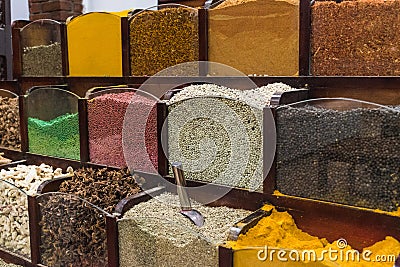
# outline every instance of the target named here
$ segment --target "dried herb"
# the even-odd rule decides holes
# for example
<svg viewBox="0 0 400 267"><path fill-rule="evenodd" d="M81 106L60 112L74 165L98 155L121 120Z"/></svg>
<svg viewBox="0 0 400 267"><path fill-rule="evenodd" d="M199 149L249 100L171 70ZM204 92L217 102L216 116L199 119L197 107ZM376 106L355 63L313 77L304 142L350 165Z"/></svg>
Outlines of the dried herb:
<svg viewBox="0 0 400 267"><path fill-rule="evenodd" d="M18 98L0 97L0 146L10 148L17 149L21 149L20 134L19 109L18 102Z"/></svg>
<svg viewBox="0 0 400 267"><path fill-rule="evenodd" d="M345 1L338 3L331 1L317 1L312 7L312 36L311 41L312 63L312 74L315 75L371 76L390 75L400 75L400 23L398 17L400 10L400 1L396 0L365 0L363 1Z"/></svg>
<svg viewBox="0 0 400 267"><path fill-rule="evenodd" d="M38 197L38 201L40 209L41 217L39 224L41 228L41 237L40 250L42 262L47 266L107 266L107 257L105 213L85 202L73 195L56 193L48 193Z"/></svg>
<svg viewBox="0 0 400 267"><path fill-rule="evenodd" d="M134 177L132 176L127 168L117 171L105 168L101 169L83 168L75 171L73 179L63 182L60 187L60 192L71 193L99 207L109 213L112 213L116 205L119 201L128 196L138 193L140 189L136 183Z"/></svg>
<svg viewBox="0 0 400 267"><path fill-rule="evenodd" d="M0 170L0 225L3 225L0 229L0 246L30 259L30 237L27 195L35 195L38 187L42 182L59 176L64 175L61 169L53 169L53 167L43 164L39 166L31 165L19 165L15 167Z"/></svg>
<svg viewBox="0 0 400 267"><path fill-rule="evenodd" d="M62 76L62 66L61 43L54 43L49 45L43 45L31 47L26 47L23 52L22 59L22 72L24 76Z"/></svg>
<svg viewBox="0 0 400 267"><path fill-rule="evenodd" d="M198 60L198 26L197 11L190 8L177 7L179 8L167 8L155 11L145 11L136 15L132 20L130 24L130 41L131 73L132 76L148 76L153 75L162 70L180 63L189 62ZM174 75L190 75L197 74L197 70L189 69L183 69Z"/></svg>
<svg viewBox="0 0 400 267"><path fill-rule="evenodd" d="M105 221L106 213L112 213L117 203L124 198L141 191L127 169L117 171L105 169L82 168L74 172L74 176L71 180L65 181L60 186L60 193L55 193L45 194L39 197L38 200L40 206L41 218L40 224L41 228L41 241L40 248L42 260L47 266L107 266L106 226Z"/></svg>

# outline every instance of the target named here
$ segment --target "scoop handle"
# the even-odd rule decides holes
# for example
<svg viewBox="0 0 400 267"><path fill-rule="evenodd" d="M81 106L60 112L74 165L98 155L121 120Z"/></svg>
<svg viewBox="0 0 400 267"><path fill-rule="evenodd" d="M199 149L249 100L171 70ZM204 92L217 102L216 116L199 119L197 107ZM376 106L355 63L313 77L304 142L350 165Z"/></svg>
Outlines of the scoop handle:
<svg viewBox="0 0 400 267"><path fill-rule="evenodd" d="M177 184L177 192L179 197L181 208L183 211L192 210L190 200L188 196L185 188L186 186L186 182L183 171L181 162L176 162L171 164L172 166L173 173Z"/></svg>

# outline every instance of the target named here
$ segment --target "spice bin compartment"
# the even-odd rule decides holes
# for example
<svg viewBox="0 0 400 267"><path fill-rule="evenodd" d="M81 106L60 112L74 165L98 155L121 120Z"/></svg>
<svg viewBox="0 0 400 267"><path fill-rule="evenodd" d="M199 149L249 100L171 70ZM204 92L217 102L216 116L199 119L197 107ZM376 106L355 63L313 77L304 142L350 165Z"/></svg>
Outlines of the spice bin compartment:
<svg viewBox="0 0 400 267"><path fill-rule="evenodd" d="M78 109L78 105L79 97L69 91L53 88L40 87L31 89L24 97L24 122L26 126L26 135L28 147L28 151L32 153L62 158L67 158L75 160L79 160L81 155L80 142L84 136L80 137L80 123Z"/></svg>
<svg viewBox="0 0 400 267"><path fill-rule="evenodd" d="M70 194L55 192L41 194L43 195L36 197L40 213L39 217L40 241L40 263L49 266L64 266L69 264L83 266L107 266L106 218L110 214L82 199Z"/></svg>
<svg viewBox="0 0 400 267"><path fill-rule="evenodd" d="M32 22L21 28L13 27L13 46L14 56L13 60L14 70L14 77L17 78L22 76L26 77L63 76L67 75L67 58L65 25L54 20L46 19L40 19Z"/></svg>
<svg viewBox="0 0 400 267"><path fill-rule="evenodd" d="M158 139L157 135L158 129L158 101L151 95L132 88L124 87L126 88L118 88L89 90L87 94L87 106L89 150L90 162L103 165L119 167L125 167L129 161L130 168L148 172L156 172L158 168Z"/></svg>
<svg viewBox="0 0 400 267"><path fill-rule="evenodd" d="M119 241L119 263L121 267L135 264L142 266L161 266L165 263L171 266L218 266L217 243L225 240L229 227L236 221L241 219L251 213L249 210L240 210L247 203L237 202L233 195L239 192L227 194L224 198L219 198L206 206L199 206L192 201L193 207L205 215L205 225L199 230L185 217L179 213L178 200L176 189L170 188L167 182L164 187L155 188L124 200L117 207L116 212L122 214L117 221ZM219 186L213 186L207 190L199 189L196 194L191 194L190 197L197 200L214 198ZM255 193L253 200L258 199L247 204L247 208L254 210L260 206L261 194ZM147 182L155 179L151 177L143 177Z"/></svg>
<svg viewBox="0 0 400 267"><path fill-rule="evenodd" d="M30 251L29 223L28 208L28 197L26 192L17 187L12 183L0 179L0 196L1 198L0 203L1 207L0 220L2 226L0 236L0 245L1 249L14 253L23 258L30 259L31 254Z"/></svg>
<svg viewBox="0 0 400 267"><path fill-rule="evenodd" d="M124 75L124 65L127 65L126 59L128 54L124 55L126 50L124 42L124 33L127 29L126 13L92 12L80 15L66 21L66 25L68 37L68 50L69 76L79 76L120 77Z"/></svg>
<svg viewBox="0 0 400 267"><path fill-rule="evenodd" d="M198 76L199 72L198 67L192 64L184 65L167 70L167 68L182 63L195 61L199 61L199 29L198 10L190 7L176 4L167 4L154 7L138 12L129 18L130 68L130 76L151 76L163 70L163 76Z"/></svg>
<svg viewBox="0 0 400 267"><path fill-rule="evenodd" d="M208 9L208 61L221 63L237 69L246 75L267 76L299 76L299 60L300 54L299 50L300 28L300 0L288 1L271 1L267 0L247 1L236 1L227 0L217 2ZM221 76L228 75L219 69L217 64L210 65L208 73L213 76Z"/></svg>
<svg viewBox="0 0 400 267"><path fill-rule="evenodd" d="M311 7L311 37L310 41L311 63L311 74L317 76L400 76L400 63L398 59L400 55L399 43L400 39L398 32L400 25L397 15L400 10L400 3L397 1L381 1L315 1ZM386 26L391 24L391 28Z"/></svg>
<svg viewBox="0 0 400 267"><path fill-rule="evenodd" d="M230 241L219 248L220 262L220 267L235 266L271 266L347 266L346 264L356 264L358 255L363 264L368 264L362 257L363 248L372 251L368 256L372 262L365 266L375 266L374 257L381 255L396 258L400 249L400 233L397 226L400 220L398 216L379 213L369 210L318 201L282 196L270 199L276 206L271 215L262 219L246 233L240 236L238 241ZM336 258L329 256L328 250L336 251ZM278 257L287 258L286 262Z"/></svg>
<svg viewBox="0 0 400 267"><path fill-rule="evenodd" d="M269 85L251 90L237 90L211 84L193 85L186 87L181 91L175 90L165 96L172 97L167 101L168 113L166 122L168 129L164 131L163 136L168 142L168 147L163 149L168 153L167 157L170 163L178 161L183 163L186 179L218 184L249 190L264 191L264 181L274 157L274 146L275 134L273 120L273 113L269 109L269 105L282 104L307 99L308 90L296 90L287 85L280 83L269 84ZM170 169L169 174L173 174Z"/></svg>
<svg viewBox="0 0 400 267"><path fill-rule="evenodd" d="M313 99L278 107L276 111L277 131L276 176L276 189L286 195L315 199L354 206L391 211L396 211L399 207L400 201L398 197L399 188L397 180L400 175L398 165L400 157L400 109L352 99L338 98Z"/></svg>
<svg viewBox="0 0 400 267"><path fill-rule="evenodd" d="M0 89L0 147L13 150L21 150L20 120L19 107L19 99L18 95L10 91L6 90Z"/></svg>
<svg viewBox="0 0 400 267"><path fill-rule="evenodd" d="M1 236L1 255L6 259L17 264L24 264L28 262L34 261L35 255L32 251L35 246L31 239L35 232L32 227L32 218L30 202L39 186L43 181L67 175L62 169L57 169L48 165L30 161L31 165L27 166L27 161L17 161L1 167L0 174L0 179L1 211L0 215L3 226Z"/></svg>
<svg viewBox="0 0 400 267"><path fill-rule="evenodd" d="M122 198L136 194L140 190L131 174L125 169L121 170L88 163L86 167L75 170L74 177L56 179L43 183L38 190L39 195L34 200L34 210L37 220L34 221L39 233L35 238L37 246L38 263L50 266L78 265L85 266L115 266L117 250L116 219L113 213L116 205Z"/></svg>

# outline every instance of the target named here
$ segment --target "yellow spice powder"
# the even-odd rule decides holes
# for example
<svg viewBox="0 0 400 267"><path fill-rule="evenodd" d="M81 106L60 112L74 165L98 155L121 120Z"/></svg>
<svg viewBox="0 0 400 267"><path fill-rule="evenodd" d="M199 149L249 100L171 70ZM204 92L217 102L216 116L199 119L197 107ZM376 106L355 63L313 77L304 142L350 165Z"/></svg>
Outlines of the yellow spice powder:
<svg viewBox="0 0 400 267"><path fill-rule="evenodd" d="M323 248L328 242L324 239L320 239L317 237L312 236L298 229L291 215L286 212L279 212L273 209L272 214L260 220L256 226L252 228L244 235L240 235L236 242L229 242L229 245L234 249L238 249L246 247L263 246L267 245L271 247L298 249L310 249ZM265 207L262 209L269 209Z"/></svg>
<svg viewBox="0 0 400 267"><path fill-rule="evenodd" d="M397 257L400 253L400 242L394 238L389 236L384 240L364 249L363 251L369 250L371 253L367 254L370 260L369 262L362 259L362 252L359 253L360 257L360 261L353 261L350 256L349 260L346 259L346 253L353 249L349 244L344 248L338 248L337 241L330 243L324 238L321 239L310 235L304 232L297 227L293 218L288 212L279 212L270 205L266 205L262 209L267 210L273 209L272 214L260 220L258 224L252 228L244 235L240 235L237 241L231 241L227 242L227 246L237 251L242 249L268 246L270 248L275 248L301 251L304 250L314 250L318 256L323 255L322 251L327 251L330 249L340 251L345 256L339 257L334 260L324 257L324 260L319 262L318 266L337 266L352 267L393 266L393 262L387 257ZM386 257L386 262L377 262L377 257L382 256ZM253 254L241 254L248 256ZM253 258L248 260L254 260Z"/></svg>

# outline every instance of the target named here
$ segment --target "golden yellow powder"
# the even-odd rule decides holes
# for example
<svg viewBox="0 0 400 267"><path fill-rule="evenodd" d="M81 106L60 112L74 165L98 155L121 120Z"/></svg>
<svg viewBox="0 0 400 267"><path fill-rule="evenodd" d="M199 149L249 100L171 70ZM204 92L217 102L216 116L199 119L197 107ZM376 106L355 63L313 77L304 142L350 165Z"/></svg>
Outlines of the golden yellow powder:
<svg viewBox="0 0 400 267"><path fill-rule="evenodd" d="M257 225L249 230L245 235L240 235L237 241L228 243L235 249L253 246L263 246L267 245L271 247L298 249L308 249L323 248L328 242L324 239L320 239L317 237L312 236L298 229L293 219L289 213L285 212L279 212L274 209L271 215L261 219ZM262 208L268 210L270 206Z"/></svg>
<svg viewBox="0 0 400 267"><path fill-rule="evenodd" d="M253 267L260 266L267 266L268 261L259 261L256 256L259 249L267 246L272 249L278 249L297 250L301 256L301 252L314 250L317 256L316 260L308 259L301 261L308 266L330 266L353 267L392 267L394 260L400 253L400 242L394 238L389 236L383 240L359 252L355 250L349 245L338 247L338 240L329 244L325 238L321 239L304 232L297 227L293 218L288 212L279 212L270 205L266 205L261 209L266 210L273 209L272 214L260 220L257 225L252 228L244 235L240 235L237 241L229 241L226 245L234 250L236 254L234 258L235 266L244 266L250 262ZM337 258L329 258L326 252L330 250L337 250ZM304 266L297 262L289 262L295 266ZM367 256L368 261L363 259L363 255ZM289 266L274 262L280 266ZM358 256L353 259L353 254ZM371 253L366 253L367 249Z"/></svg>

